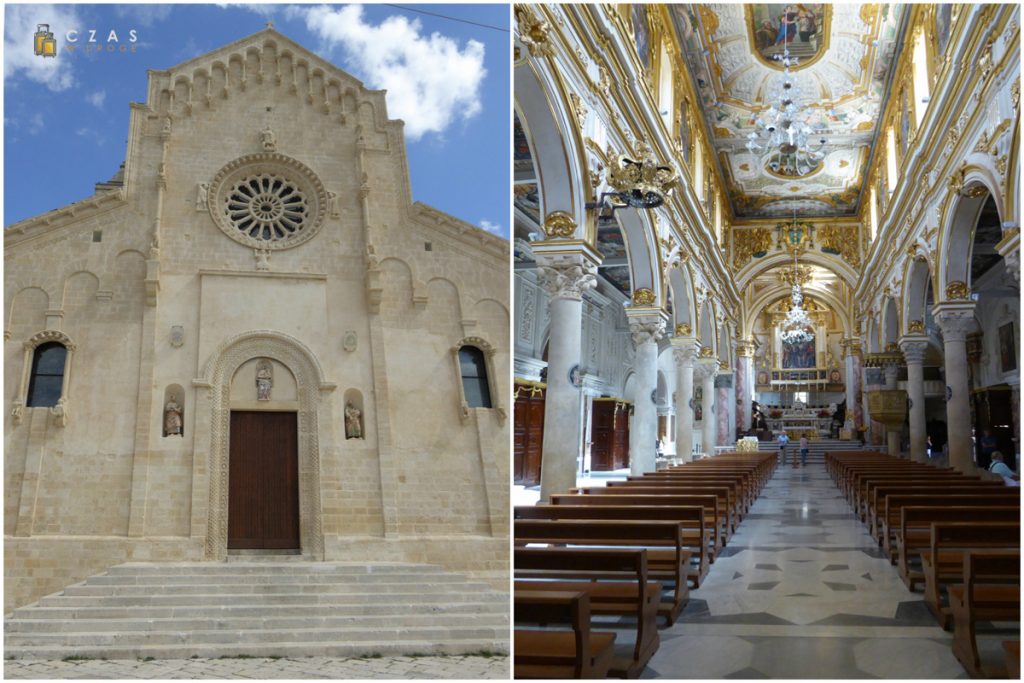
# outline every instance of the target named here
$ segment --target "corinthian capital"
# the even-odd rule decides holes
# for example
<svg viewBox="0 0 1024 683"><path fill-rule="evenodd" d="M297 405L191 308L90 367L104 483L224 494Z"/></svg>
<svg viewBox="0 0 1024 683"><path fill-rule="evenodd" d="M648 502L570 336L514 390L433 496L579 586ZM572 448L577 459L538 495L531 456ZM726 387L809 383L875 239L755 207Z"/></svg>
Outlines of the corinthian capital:
<svg viewBox="0 0 1024 683"><path fill-rule="evenodd" d="M719 367L719 363L717 358L712 358L704 357L697 360L694 367L694 378L705 382L708 378L712 378L717 374Z"/></svg>
<svg viewBox="0 0 1024 683"><path fill-rule="evenodd" d="M935 306L934 311L934 317L940 327L945 342L965 342L967 334L971 331L974 325L974 303L946 303Z"/></svg>
<svg viewBox="0 0 1024 683"><path fill-rule="evenodd" d="M673 356L677 366L684 368L688 367L692 367L698 355L698 350L696 343L692 342L688 344L673 344Z"/></svg>
<svg viewBox="0 0 1024 683"><path fill-rule="evenodd" d="M586 264L569 264L539 265L540 282L552 299L562 298L580 301L585 290L595 288L597 283L594 268Z"/></svg>
<svg viewBox="0 0 1024 683"><path fill-rule="evenodd" d="M920 339L918 338L909 338L905 337L900 340L899 345L902 351L907 364L922 364L926 354L928 346L928 342L927 338Z"/></svg>
<svg viewBox="0 0 1024 683"><path fill-rule="evenodd" d="M665 320L661 319L647 320L639 319L630 321L630 330L634 344L638 347L643 344L648 343L655 343L663 337L666 325Z"/></svg>

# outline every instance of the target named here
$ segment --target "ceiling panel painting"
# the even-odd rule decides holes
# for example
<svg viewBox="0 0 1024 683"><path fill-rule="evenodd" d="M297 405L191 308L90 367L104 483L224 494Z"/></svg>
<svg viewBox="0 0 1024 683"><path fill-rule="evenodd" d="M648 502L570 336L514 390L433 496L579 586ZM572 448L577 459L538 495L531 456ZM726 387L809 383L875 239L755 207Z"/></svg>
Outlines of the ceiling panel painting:
<svg viewBox="0 0 1024 683"><path fill-rule="evenodd" d="M905 12L902 5L866 4L709 4L669 5L672 24L697 89L699 105L719 161L734 215L740 218L818 217L855 215L859 207L864 170L878 135L877 121L885 103ZM761 144L766 125L783 92L793 92L792 101L799 113L799 125L818 152L808 163L796 164L793 152L781 145L765 144L754 150L747 149L751 132ZM787 46L791 62L789 79L794 90L784 89L786 77L780 57Z"/></svg>

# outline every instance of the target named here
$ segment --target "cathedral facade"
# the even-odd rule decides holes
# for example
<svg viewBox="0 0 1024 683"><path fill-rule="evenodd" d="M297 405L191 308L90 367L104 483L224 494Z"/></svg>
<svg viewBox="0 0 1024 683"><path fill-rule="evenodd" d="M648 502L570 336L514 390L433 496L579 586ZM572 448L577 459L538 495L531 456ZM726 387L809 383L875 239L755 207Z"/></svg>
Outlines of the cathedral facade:
<svg viewBox="0 0 1024 683"><path fill-rule="evenodd" d="M268 29L168 70L150 72L146 102L132 104L125 165L90 198L11 225L5 232L5 611L124 561L222 560L235 549L297 553L310 560L433 562L458 570L497 575L508 567L508 288L508 242L412 199L401 121L387 119L384 91L374 91L274 30Z"/></svg>

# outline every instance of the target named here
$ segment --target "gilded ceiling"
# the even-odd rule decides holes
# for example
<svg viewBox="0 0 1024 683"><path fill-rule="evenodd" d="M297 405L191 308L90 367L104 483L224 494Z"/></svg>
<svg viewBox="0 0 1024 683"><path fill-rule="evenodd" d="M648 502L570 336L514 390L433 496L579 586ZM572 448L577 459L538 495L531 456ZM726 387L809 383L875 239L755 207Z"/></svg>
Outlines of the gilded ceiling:
<svg viewBox="0 0 1024 683"><path fill-rule="evenodd" d="M704 117L725 181L734 216L741 218L802 217L854 216L859 204L864 171L878 131L877 121L884 105L890 72L896 58L902 19L906 13L901 5L857 4L718 4L669 5L675 30L698 92L700 114ZM782 66L775 58L788 39L791 55L799 58L799 65L790 70L801 93L795 102L810 114L808 120L815 142L824 137L823 159L808 173L792 177L772 170L767 154L746 149L747 135L756 129L755 117L772 105L768 95L782 81Z"/></svg>

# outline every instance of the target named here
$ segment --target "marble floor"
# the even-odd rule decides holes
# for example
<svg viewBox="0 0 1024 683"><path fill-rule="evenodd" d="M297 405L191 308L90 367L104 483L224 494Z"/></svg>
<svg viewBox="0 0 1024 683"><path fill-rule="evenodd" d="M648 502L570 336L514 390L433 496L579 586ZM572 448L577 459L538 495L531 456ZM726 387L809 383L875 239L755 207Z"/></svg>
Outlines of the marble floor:
<svg viewBox="0 0 1024 683"><path fill-rule="evenodd" d="M699 590L691 590L691 599L679 621L669 629L660 629L661 645L644 672L642 678L927 679L967 678L950 649L951 635L938 627L922 601L922 594L909 592L831 481L821 463L798 469L780 466Z"/></svg>

